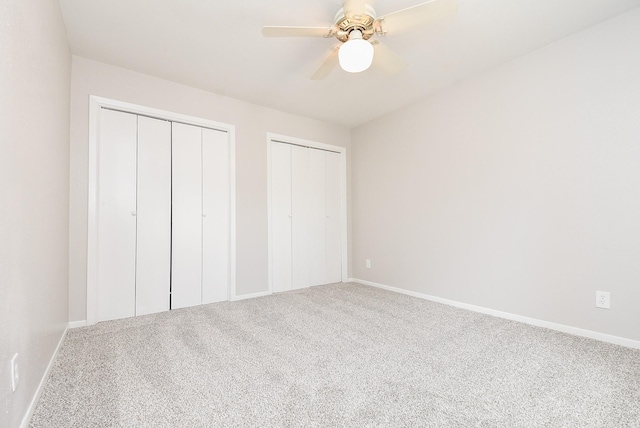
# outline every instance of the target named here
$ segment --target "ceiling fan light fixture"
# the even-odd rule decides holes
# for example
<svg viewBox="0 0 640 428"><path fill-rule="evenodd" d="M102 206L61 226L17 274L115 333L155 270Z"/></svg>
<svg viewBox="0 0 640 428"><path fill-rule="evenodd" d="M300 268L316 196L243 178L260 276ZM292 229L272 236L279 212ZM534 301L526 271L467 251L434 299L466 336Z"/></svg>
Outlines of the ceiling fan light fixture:
<svg viewBox="0 0 640 428"><path fill-rule="evenodd" d="M349 40L340 46L338 53L339 64L343 70L352 73L358 73L366 70L371 66L374 53L374 48L368 41L363 40L361 31L357 30L352 30L349 35Z"/></svg>

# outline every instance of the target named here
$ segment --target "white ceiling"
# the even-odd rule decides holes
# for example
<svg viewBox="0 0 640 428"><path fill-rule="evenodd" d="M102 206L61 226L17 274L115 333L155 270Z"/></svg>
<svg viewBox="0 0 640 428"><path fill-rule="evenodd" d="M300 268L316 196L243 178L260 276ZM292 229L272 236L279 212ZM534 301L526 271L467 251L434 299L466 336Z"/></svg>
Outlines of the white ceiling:
<svg viewBox="0 0 640 428"><path fill-rule="evenodd" d="M387 75L374 67L360 74L348 74L337 67L324 81L313 81L308 79L338 40L319 38L262 38L261 27L268 25L331 26L336 12L343 3L339 0L60 0L68 32L71 49L74 54L269 107L348 126L356 126L418 100L456 81L491 68L640 5L640 0L460 0L456 20L445 29L418 28L402 34L388 34L383 42L407 61L408 67L397 75ZM420 3L422 0L375 0L370 2L379 16Z"/></svg>

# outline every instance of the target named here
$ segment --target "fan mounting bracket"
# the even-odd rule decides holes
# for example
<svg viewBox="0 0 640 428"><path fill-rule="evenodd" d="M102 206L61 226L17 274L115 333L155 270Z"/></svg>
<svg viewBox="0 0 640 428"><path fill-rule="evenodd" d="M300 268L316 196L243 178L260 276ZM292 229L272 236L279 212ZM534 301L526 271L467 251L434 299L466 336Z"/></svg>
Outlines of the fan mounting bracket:
<svg viewBox="0 0 640 428"><path fill-rule="evenodd" d="M361 30L363 40L367 40L377 33L376 29L377 23L375 10L370 6L366 4L364 13L362 15L346 14L342 8L336 13L334 26L335 30L335 37L340 41L345 42L349 40L349 33L354 30Z"/></svg>

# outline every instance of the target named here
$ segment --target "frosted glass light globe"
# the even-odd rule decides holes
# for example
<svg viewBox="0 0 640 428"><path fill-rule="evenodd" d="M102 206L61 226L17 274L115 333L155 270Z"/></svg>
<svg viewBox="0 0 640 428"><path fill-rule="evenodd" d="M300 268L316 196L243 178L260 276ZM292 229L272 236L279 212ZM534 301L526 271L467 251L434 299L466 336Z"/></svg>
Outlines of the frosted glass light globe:
<svg viewBox="0 0 640 428"><path fill-rule="evenodd" d="M369 68L372 63L374 53L374 49L371 43L362 39L362 33L358 30L353 30L349 35L349 40L340 47L338 53L339 63L342 69L348 72L355 73L362 72Z"/></svg>

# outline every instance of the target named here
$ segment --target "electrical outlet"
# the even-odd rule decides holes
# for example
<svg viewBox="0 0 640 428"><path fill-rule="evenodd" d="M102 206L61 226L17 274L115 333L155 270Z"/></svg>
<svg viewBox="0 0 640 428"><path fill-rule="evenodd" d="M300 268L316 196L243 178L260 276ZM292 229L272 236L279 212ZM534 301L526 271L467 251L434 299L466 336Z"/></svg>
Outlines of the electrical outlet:
<svg viewBox="0 0 640 428"><path fill-rule="evenodd" d="M371 268L371 261L370 259L366 259L365 263L366 267L367 268Z"/></svg>
<svg viewBox="0 0 640 428"><path fill-rule="evenodd" d="M12 392L15 392L17 388L19 380L18 354L17 353L12 357L11 362L11 382Z"/></svg>
<svg viewBox="0 0 640 428"><path fill-rule="evenodd" d="M598 291L596 291L596 308L610 309L610 292Z"/></svg>

